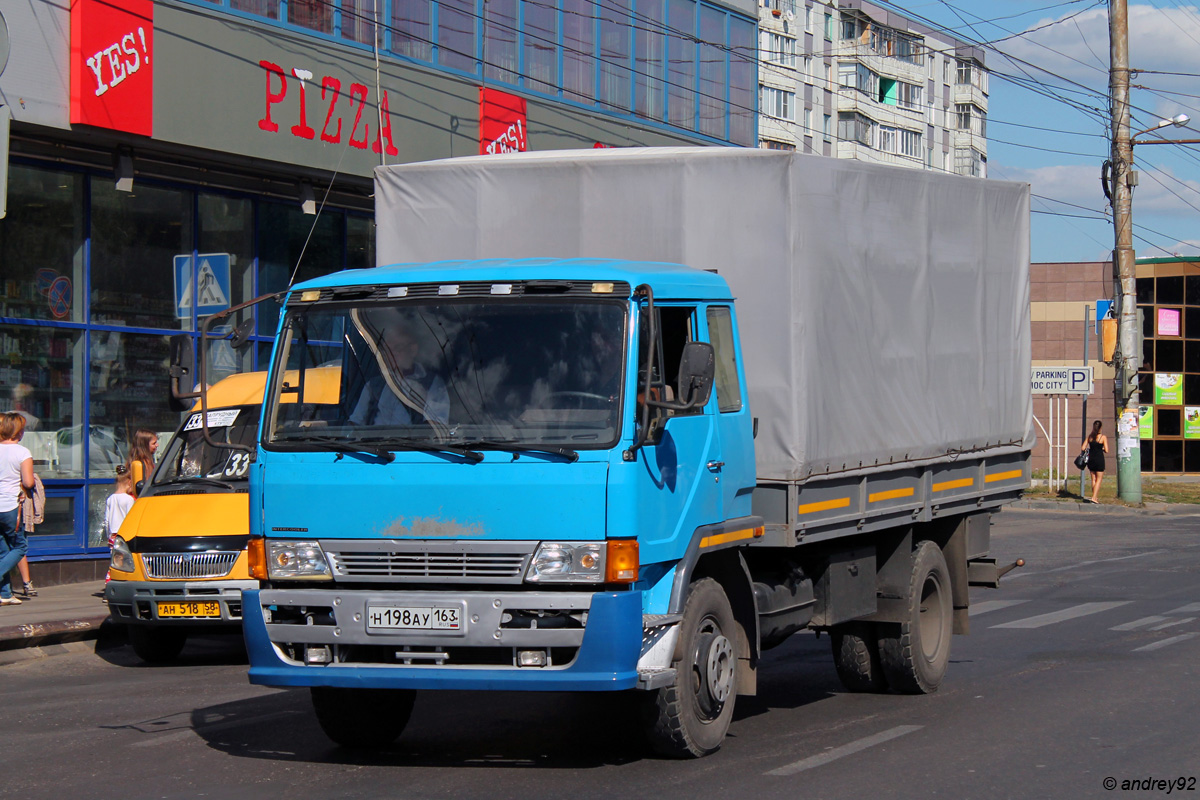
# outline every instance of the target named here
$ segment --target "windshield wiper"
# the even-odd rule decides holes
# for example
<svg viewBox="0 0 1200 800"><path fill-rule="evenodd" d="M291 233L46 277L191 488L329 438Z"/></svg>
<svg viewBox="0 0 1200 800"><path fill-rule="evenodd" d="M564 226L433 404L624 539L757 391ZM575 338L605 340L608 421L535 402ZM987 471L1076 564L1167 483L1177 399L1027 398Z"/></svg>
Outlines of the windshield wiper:
<svg viewBox="0 0 1200 800"><path fill-rule="evenodd" d="M319 449L348 454L364 454L378 457L387 464L395 460L395 455L385 448L366 446L357 443L361 440L343 440L326 436L294 436L276 440L275 445L313 445Z"/></svg>
<svg viewBox="0 0 1200 800"><path fill-rule="evenodd" d="M235 487L230 483L212 478L201 476L182 476L154 485L159 486L180 483L201 483L207 485L211 485L231 490Z"/></svg>
<svg viewBox="0 0 1200 800"><path fill-rule="evenodd" d="M416 439L400 437L368 437L356 441L369 442L391 449L399 449L423 452L440 452L449 453L467 459L473 463L477 463L483 460L483 455L476 451L464 447Z"/></svg>
<svg viewBox="0 0 1200 800"><path fill-rule="evenodd" d="M577 450L565 447L552 445L526 445L513 440L487 439L479 439L460 443L464 446L488 448L509 452L545 454L556 455L567 459L572 463L578 461L579 457Z"/></svg>

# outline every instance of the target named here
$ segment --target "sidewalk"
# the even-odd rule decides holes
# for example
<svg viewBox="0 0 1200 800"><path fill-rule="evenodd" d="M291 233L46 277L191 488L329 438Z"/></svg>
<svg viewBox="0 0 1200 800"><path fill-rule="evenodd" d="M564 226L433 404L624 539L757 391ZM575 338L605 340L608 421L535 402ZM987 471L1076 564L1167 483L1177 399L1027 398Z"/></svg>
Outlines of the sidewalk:
<svg viewBox="0 0 1200 800"><path fill-rule="evenodd" d="M1102 514L1135 514L1157 516L1167 515L1178 516L1200 515L1200 504L1175 504L1147 502L1141 507L1133 507L1116 504L1108 504L1104 503L1094 504L1071 497L1054 498L1042 497L1023 499L1005 506L1003 508L1022 510L1057 511Z"/></svg>
<svg viewBox="0 0 1200 800"><path fill-rule="evenodd" d="M87 582L38 588L38 597L26 599L18 592L14 595L23 601L21 605L0 607L0 664L61 652L68 652L81 648L70 644L88 641L86 647L92 647L91 641L100 637L102 623L108 619L108 606L103 600L104 581Z"/></svg>

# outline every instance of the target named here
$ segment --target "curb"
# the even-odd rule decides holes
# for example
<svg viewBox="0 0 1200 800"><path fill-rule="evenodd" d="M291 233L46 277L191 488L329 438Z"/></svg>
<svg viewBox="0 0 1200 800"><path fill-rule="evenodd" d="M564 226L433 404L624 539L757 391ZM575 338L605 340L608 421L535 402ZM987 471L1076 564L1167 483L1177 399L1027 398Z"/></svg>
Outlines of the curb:
<svg viewBox="0 0 1200 800"><path fill-rule="evenodd" d="M1092 504L1068 499L1058 500L1046 499L1044 500L1023 500L1006 505L1005 509L1047 511L1074 512L1090 514L1117 514L1163 516L1179 516L1200 515L1200 505L1185 504L1147 503L1140 507L1103 504Z"/></svg>
<svg viewBox="0 0 1200 800"><path fill-rule="evenodd" d="M0 652L24 648L34 648L99 638L102 626L110 617L106 614L77 620L64 620L39 623L30 623L0 628Z"/></svg>

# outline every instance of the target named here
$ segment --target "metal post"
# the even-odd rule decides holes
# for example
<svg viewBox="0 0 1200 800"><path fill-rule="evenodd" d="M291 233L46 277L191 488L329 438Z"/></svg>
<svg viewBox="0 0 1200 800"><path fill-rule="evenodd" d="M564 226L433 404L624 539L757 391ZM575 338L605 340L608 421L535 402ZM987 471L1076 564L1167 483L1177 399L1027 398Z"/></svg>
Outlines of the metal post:
<svg viewBox="0 0 1200 800"><path fill-rule="evenodd" d="M1140 459L1137 419L1139 401L1137 375L1142 355L1135 352L1137 346L1136 313L1136 270L1132 232L1131 189L1128 179L1133 162L1130 126L1127 0L1110 0L1110 84L1112 115L1112 200L1115 236L1113 259L1116 298L1118 302L1118 343L1115 357L1114 395L1116 415L1117 459L1117 491L1121 500L1134 504L1142 503Z"/></svg>
<svg viewBox="0 0 1200 800"><path fill-rule="evenodd" d="M1083 343L1083 366L1087 368L1089 361L1089 337L1091 333L1091 307L1089 303L1085 308L1085 321ZM1081 425L1081 442L1086 439L1088 432L1088 419L1087 408L1089 395L1085 394L1082 398ZM1082 499L1084 495L1084 478L1085 468L1081 468L1079 475L1079 494Z"/></svg>

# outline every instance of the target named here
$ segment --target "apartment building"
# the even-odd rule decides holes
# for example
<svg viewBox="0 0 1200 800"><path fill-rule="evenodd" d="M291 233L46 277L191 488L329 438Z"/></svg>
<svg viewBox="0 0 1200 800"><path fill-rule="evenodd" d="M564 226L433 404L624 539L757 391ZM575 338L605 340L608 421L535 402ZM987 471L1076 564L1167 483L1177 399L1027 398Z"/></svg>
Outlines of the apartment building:
<svg viewBox="0 0 1200 800"><path fill-rule="evenodd" d="M862 0L836 0L827 4L810 0L760 0L759 146L986 177L987 145L988 74L981 49Z"/></svg>

